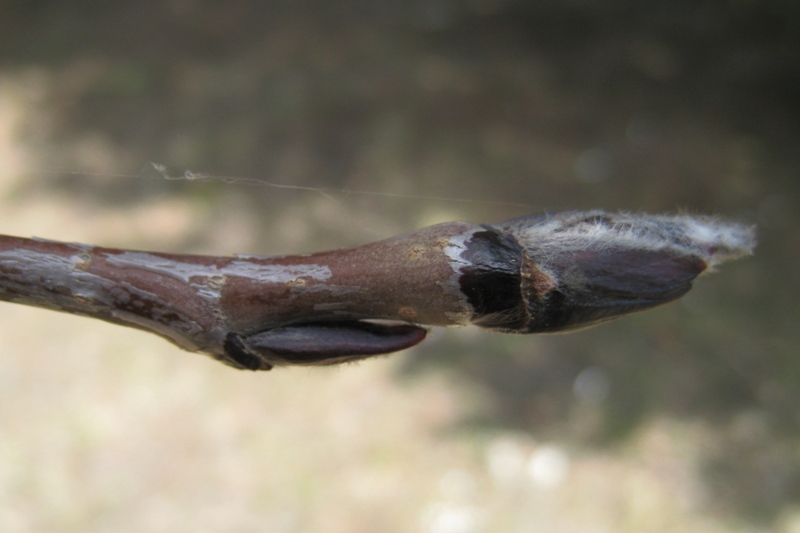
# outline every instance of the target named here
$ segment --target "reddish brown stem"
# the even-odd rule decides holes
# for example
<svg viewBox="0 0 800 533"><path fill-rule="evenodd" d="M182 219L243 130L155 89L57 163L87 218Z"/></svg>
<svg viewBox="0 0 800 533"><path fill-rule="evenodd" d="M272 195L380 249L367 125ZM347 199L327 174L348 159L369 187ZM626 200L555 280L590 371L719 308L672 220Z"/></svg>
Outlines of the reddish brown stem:
<svg viewBox="0 0 800 533"><path fill-rule="evenodd" d="M688 291L692 280L709 265L750 252L754 243L751 229L690 217L648 217L591 212L524 218L493 226L451 222L355 248L298 256L274 257L219 257L142 252L13 237L0 236L0 299L83 315L156 333L189 351L204 352L239 368L268 369L274 364L328 364L399 350L423 340L426 331L417 325L446 326L474 324L506 332L527 333L573 329L667 302ZM387 325L376 321L402 322L408 325Z"/></svg>

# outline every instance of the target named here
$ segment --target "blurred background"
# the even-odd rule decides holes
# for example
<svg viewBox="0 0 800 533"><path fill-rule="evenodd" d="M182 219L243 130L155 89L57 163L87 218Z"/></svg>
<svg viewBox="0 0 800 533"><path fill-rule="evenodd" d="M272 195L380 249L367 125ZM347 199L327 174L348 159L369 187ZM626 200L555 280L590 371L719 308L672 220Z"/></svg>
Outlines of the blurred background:
<svg viewBox="0 0 800 533"><path fill-rule="evenodd" d="M597 328L564 336L503 336L470 328L438 331L419 347L393 356L335 369L284 369L258 374L233 370L141 332L42 310L0 303L0 531L423 532L800 531L800 344L797 270L800 257L800 4L793 0L611 1L437 0L73 2L6 0L0 9L0 233L141 249L218 254L288 254L352 245L447 220L498 221L530 213L588 208L715 214L759 225L757 256L725 266L678 302ZM246 178L233 182L164 179L197 174ZM299 188L253 185L252 179Z"/></svg>

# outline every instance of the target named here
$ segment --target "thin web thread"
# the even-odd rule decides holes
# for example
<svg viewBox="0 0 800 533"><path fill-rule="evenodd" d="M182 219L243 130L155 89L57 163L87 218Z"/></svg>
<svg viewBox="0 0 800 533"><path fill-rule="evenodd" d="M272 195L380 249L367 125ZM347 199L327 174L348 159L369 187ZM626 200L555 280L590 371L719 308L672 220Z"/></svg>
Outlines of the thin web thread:
<svg viewBox="0 0 800 533"><path fill-rule="evenodd" d="M139 174L113 173L103 173L74 170L53 171L49 170L27 171L31 174L54 174L84 176L100 176L116 178L132 178L161 179L169 181L183 181L216 182L234 185L243 185L287 190L302 191L318 194L334 202L338 203L350 196L371 196L415 200L424 200L454 203L467 203L485 205L492 205L535 209L531 204L498 200L476 199L460 197L399 193L358 189L343 189L297 185L275 182L240 176L232 176L214 175L186 170L181 174L171 174L167 166L156 162L149 162L143 166Z"/></svg>

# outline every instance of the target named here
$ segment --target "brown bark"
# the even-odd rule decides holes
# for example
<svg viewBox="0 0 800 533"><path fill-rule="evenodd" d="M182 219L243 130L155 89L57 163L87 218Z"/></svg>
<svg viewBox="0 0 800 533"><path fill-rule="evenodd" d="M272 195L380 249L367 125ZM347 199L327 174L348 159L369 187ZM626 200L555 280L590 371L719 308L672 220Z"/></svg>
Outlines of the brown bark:
<svg viewBox="0 0 800 533"><path fill-rule="evenodd" d="M435 225L415 232L350 249L286 257L220 257L141 252L0 235L0 299L97 318L159 334L188 351L203 352L239 368L268 369L275 364L330 364L406 348L424 339L426 326L476 325L507 332L528 333L575 329L669 301L689 291L692 280L710 265L751 252L754 243L751 229L703 218L617 215L594 212L517 219L503 224L482 226L457 222Z"/></svg>

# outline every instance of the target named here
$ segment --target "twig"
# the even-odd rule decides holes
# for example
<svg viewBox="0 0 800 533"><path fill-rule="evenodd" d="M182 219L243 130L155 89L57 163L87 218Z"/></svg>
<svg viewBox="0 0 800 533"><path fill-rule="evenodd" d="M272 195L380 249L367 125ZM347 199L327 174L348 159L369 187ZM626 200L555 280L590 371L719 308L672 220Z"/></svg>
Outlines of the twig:
<svg viewBox="0 0 800 533"><path fill-rule="evenodd" d="M204 352L238 369L265 370L284 364L328 365L401 350L421 342L428 332L423 326L460 326L469 324L509 333L557 332L584 327L674 300L687 292L696 276L724 261L753 253L754 229L705 217L631 215L592 211L525 217L498 224L445 223L355 248L298 256L274 257L218 257L141 252L0 235L0 299L97 318L161 335L187 351Z"/></svg>

